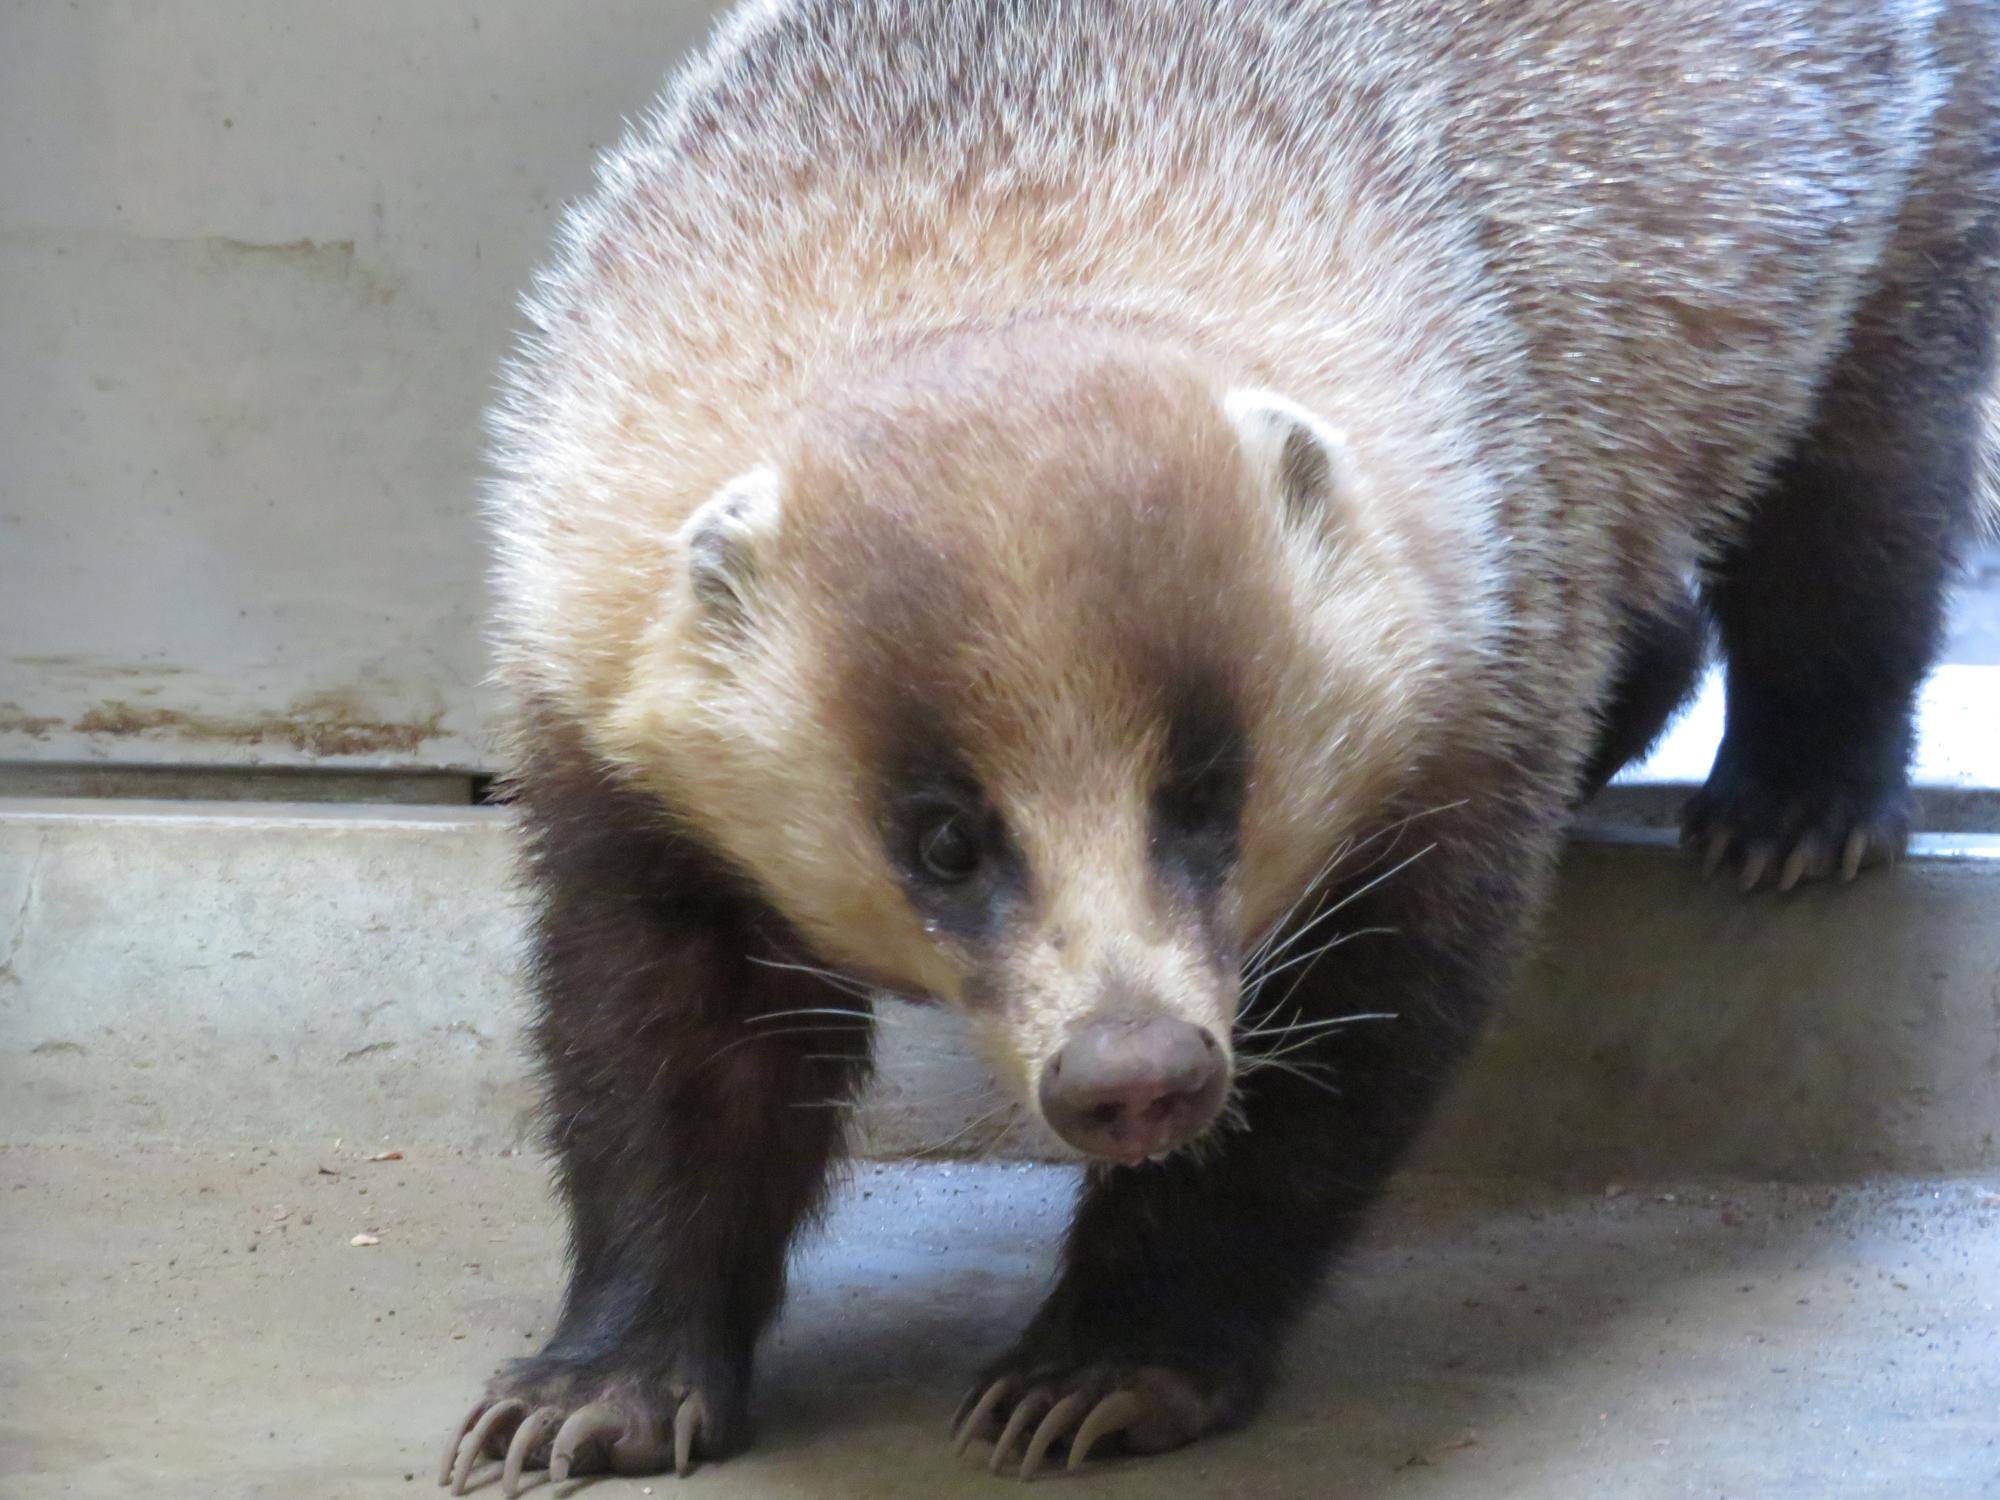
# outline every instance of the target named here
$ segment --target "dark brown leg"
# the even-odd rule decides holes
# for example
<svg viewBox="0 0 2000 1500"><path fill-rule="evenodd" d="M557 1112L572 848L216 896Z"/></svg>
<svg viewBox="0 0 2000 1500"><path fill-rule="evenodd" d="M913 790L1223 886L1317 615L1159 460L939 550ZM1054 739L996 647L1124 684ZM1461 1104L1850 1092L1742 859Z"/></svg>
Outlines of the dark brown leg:
<svg viewBox="0 0 2000 1500"><path fill-rule="evenodd" d="M1934 154L1911 193L1875 292L1858 312L1848 345L1831 372L1811 430L1784 465L1706 584L1727 662L1727 730L1712 773L1684 815L1684 833L1711 869L1728 860L1746 890L1771 880L1781 888L1895 858L1904 845L1915 809L1907 778L1916 693L1937 652L1954 549L1971 528L1982 417L1979 398L1992 370L2000 280L2000 23L1986 7L1959 7L1943 21L1940 53L1960 70L1935 132Z"/></svg>
<svg viewBox="0 0 2000 1500"><path fill-rule="evenodd" d="M534 965L540 1009L536 1035L547 1092L549 1139L571 1224L571 1277L557 1328L544 1350L501 1370L447 1452L440 1480L461 1487L482 1455L506 1455L505 1488L512 1495L523 1468L546 1464L555 1478L592 1468L645 1473L725 1453L742 1438L754 1344L782 1297L786 1251L795 1228L818 1207L843 1125L840 1107L866 1073L870 1022L865 1002L798 968L770 919L710 861L664 829L657 810L593 777L529 785L525 801L540 908Z"/></svg>
<svg viewBox="0 0 2000 1500"><path fill-rule="evenodd" d="M1727 860L1746 890L1769 881L1781 888L1895 859L1907 840L1915 807L1908 780L1916 694L1940 643L1954 543L1967 529L1973 496L1976 380L1930 381L1899 391L1860 387L1862 363L1840 375L1820 427L1785 466L1734 548L1720 560L1706 588L1727 657L1726 733L1709 779L1683 815L1684 834L1711 870Z"/></svg>

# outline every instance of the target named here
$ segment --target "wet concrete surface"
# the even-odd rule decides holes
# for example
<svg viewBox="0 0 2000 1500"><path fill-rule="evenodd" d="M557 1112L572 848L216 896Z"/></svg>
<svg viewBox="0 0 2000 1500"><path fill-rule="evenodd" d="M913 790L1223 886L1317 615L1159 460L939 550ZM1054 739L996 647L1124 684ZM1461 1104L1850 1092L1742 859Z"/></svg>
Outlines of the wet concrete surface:
<svg viewBox="0 0 2000 1500"><path fill-rule="evenodd" d="M1413 1500L1661 1496L1970 1500L2000 1489L2000 1181L1542 1192L1429 1177L1407 1179L1291 1348L1285 1379L1255 1426L1160 1459L1114 1461L1040 1483L1071 1496L1409 1497ZM441 1439L497 1360L534 1348L547 1331L560 1281L559 1222L535 1157L422 1152L371 1162L394 1142L263 1146L14 1146L0 1151L0 1496L390 1497L432 1494ZM1022 1164L860 1165L825 1229L802 1254L794 1297L762 1358L756 1445L687 1479L588 1481L530 1493L805 1498L1002 1495L1011 1484L949 1454L945 1431L964 1384L1030 1313L1048 1274L1074 1180L1066 1169ZM499 1493L489 1465L476 1493Z"/></svg>

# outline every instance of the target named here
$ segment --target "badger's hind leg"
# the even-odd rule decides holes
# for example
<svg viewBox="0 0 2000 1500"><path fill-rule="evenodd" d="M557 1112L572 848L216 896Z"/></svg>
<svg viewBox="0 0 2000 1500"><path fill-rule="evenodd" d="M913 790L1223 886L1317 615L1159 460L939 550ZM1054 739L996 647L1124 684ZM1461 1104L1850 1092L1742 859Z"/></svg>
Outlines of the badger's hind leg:
<svg viewBox="0 0 2000 1500"><path fill-rule="evenodd" d="M1781 890L1838 872L1844 878L1901 854L1915 809L1908 778L1915 693L1935 654L1941 631L1952 493L1970 483L1966 443L1956 436L1928 454L1881 426L1897 416L1855 411L1859 395L1830 405L1874 432L1820 430L1788 462L1735 548L1720 560L1706 589L1723 644L1727 678L1725 735L1708 780L1683 811L1683 837L1709 874L1727 863L1745 891L1771 881Z"/></svg>
<svg viewBox="0 0 2000 1500"><path fill-rule="evenodd" d="M1829 376L1810 431L1782 467L1705 584L1727 663L1726 734L1710 776L1683 814L1683 836L1710 870L1729 863L1746 891L1769 881L1780 889L1894 859L1904 848L1915 809L1908 779L1916 693L1939 648L1955 548L1970 527L1975 499L1981 392L1990 374L2000 262L2000 188L1989 143L1956 186L1912 205L1879 289L1861 309L1848 345Z"/></svg>

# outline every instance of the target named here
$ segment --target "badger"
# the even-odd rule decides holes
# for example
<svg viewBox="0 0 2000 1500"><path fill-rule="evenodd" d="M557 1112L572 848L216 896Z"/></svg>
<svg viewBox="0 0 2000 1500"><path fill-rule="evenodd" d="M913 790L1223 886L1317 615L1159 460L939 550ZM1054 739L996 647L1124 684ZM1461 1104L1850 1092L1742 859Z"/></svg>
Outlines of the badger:
<svg viewBox="0 0 2000 1500"><path fill-rule="evenodd" d="M1404 1153L1532 938L1570 811L1656 738L1716 644L1726 667L1726 735L1683 831L1703 864L1776 891L1893 859L1909 831L1912 698L1934 654L1955 543L1970 525L2000 264L2000 9L1971 0L1274 0L769 0L741 7L615 151L538 282L496 419L497 648L535 917L533 973L550 1146L571 1232L568 1290L547 1347L502 1369L449 1438L442 1483L498 1456L508 1495L526 1470L684 1471L744 1440L754 1345L780 1302L789 1242L820 1206L843 1136L833 1111L869 1074L870 995L922 998L959 1011L1013 1096L1087 1165L1056 1284L1016 1344L975 1377L953 1432L1007 1472L1171 1448L1247 1419L1272 1379L1281 1340Z"/></svg>

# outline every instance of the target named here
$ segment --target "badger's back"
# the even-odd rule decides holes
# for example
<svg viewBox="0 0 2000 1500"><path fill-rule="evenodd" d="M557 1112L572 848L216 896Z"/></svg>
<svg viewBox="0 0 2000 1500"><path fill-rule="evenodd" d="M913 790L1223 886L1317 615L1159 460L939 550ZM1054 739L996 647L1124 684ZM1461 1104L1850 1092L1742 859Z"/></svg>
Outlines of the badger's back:
<svg viewBox="0 0 2000 1500"><path fill-rule="evenodd" d="M1437 510L1441 527L1506 533L1528 578L1563 577L1563 589L1521 587L1536 609L1595 610L1614 580L1641 591L1670 584L1703 524L1742 499L1798 428L1901 207L1947 81L1933 49L1939 6L1873 0L1405 5L1068 0L1013 4L805 0L747 8L603 167L600 191L569 220L562 253L530 300L537 333L515 365L499 422L502 660L517 692L580 719L614 690L651 608L671 533L712 487L757 458L765 435L813 391L927 328L1049 312L1151 327L1213 360L1220 377L1270 384L1335 417L1385 482L1376 503Z"/></svg>

